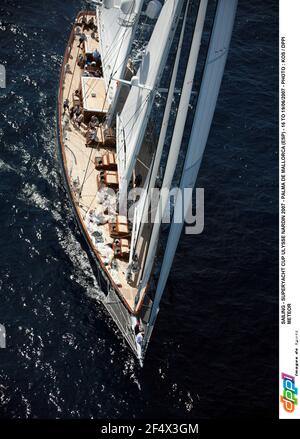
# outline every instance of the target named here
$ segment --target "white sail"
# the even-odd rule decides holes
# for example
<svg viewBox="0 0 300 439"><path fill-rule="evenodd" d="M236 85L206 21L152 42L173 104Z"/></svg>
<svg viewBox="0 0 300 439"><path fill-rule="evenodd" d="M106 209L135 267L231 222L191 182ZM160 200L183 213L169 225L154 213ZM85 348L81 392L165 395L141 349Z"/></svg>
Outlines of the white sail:
<svg viewBox="0 0 300 439"><path fill-rule="evenodd" d="M136 246L136 243L140 228L143 216L143 212L148 210L146 204L148 200L147 195L149 182L150 172L149 172L144 186L143 189L141 196L137 205L136 230L135 243Z"/></svg>
<svg viewBox="0 0 300 439"><path fill-rule="evenodd" d="M102 61L103 74L106 86L107 98L108 102L111 103L111 107L114 108L117 89L117 84L116 80L124 77L128 57L131 49L136 27L140 14L143 3L143 0L134 0L126 3L130 4L125 12L120 8L123 2L120 0L112 0L108 1L104 1L101 6L97 6L97 21L99 33L99 42ZM116 79L112 81L112 76Z"/></svg>
<svg viewBox="0 0 300 439"><path fill-rule="evenodd" d="M162 187L165 191L161 191L160 196L159 205L156 212L155 220L153 227L142 280L140 290L147 285L152 269L155 256L161 222L168 202L168 191L165 190L170 188L176 167L181 145L192 89L202 35L208 0L202 0L199 7L196 23L185 76L175 124L167 163Z"/></svg>
<svg viewBox="0 0 300 439"><path fill-rule="evenodd" d="M126 159L125 142L124 136L122 136L122 134L120 134L119 140L116 145L116 152L118 167L118 171L119 187L121 183L122 174L123 175L124 175L126 163ZM121 130L122 124L121 116L117 114L116 117L116 130L122 133L123 133L122 128Z"/></svg>
<svg viewBox="0 0 300 439"><path fill-rule="evenodd" d="M153 167L153 159L147 175L146 180L142 189L142 191L139 199L135 206L134 214L133 227L131 244L131 248L135 250L140 232L145 213L148 213L149 205L148 195L150 178L151 178Z"/></svg>
<svg viewBox="0 0 300 439"><path fill-rule="evenodd" d="M178 45L169 88L160 132L154 160L153 167L149 183L148 194L150 193L151 189L155 187L156 181L158 175L163 149L165 142L170 116L171 108L174 97L175 88L179 65L186 24L187 15L189 6L189 0L187 0L184 18L183 21ZM145 210L143 214L142 223L145 223L146 218L148 215L148 210ZM141 226L140 231L143 230Z"/></svg>
<svg viewBox="0 0 300 439"><path fill-rule="evenodd" d="M133 221L132 234L130 250L129 262L128 266L129 265L132 263L134 253L135 245L137 234L137 207L136 205L134 212Z"/></svg>
<svg viewBox="0 0 300 439"><path fill-rule="evenodd" d="M180 184L180 189L189 188L194 187L207 141L223 75L229 47L236 10L238 0L219 0L216 12L209 49L207 57L193 125L187 152ZM149 337L158 312L160 302L170 270L183 226L183 222L179 223L172 222L160 274L159 280L148 326L148 331ZM175 209L182 209L181 200L177 199L175 203ZM184 202L184 214L186 214L189 204Z"/></svg>
<svg viewBox="0 0 300 439"><path fill-rule="evenodd" d="M165 66L184 0L166 0L158 18L153 32L145 52L142 62L128 96L120 116L122 122L122 126L117 132L117 143L125 138L126 160L126 166L124 174L121 178L120 192L122 193L127 187L132 175L133 170L143 139L148 120L153 103L157 87L160 81L163 70Z"/></svg>

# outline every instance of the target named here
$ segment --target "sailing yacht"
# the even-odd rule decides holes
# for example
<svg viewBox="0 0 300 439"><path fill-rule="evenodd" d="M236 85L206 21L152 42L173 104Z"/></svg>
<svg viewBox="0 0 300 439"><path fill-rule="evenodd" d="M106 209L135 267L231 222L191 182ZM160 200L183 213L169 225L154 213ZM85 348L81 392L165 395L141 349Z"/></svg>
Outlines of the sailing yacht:
<svg viewBox="0 0 300 439"><path fill-rule="evenodd" d="M95 9L82 11L77 15L66 49L61 71L58 104L58 127L60 152L66 185L76 218L88 246L99 285L99 297L134 353L142 364L148 346L183 225L172 218L163 250L160 241L164 215L169 205L168 195L180 158L186 121L194 84L200 81L195 75L207 12L208 0L103 0L95 4ZM209 133L226 61L238 0L217 0L215 13L199 89L192 127L180 178L179 189L194 188ZM161 91L161 80L170 61L170 52L176 34L177 45L176 56L173 62L168 87L163 91L166 97L160 127L156 135L151 117L156 96ZM175 89L182 62L183 44L187 30L187 23L192 5L197 11L181 89ZM146 22L152 24L152 31L138 66L132 63L133 43L137 40L140 27ZM169 126L173 128L167 159L163 155ZM175 121L171 125L170 116L175 96L179 96ZM153 206L149 201L154 190L159 188L158 197ZM174 211L181 208L181 197L174 200ZM186 211L191 200L183 204Z"/></svg>

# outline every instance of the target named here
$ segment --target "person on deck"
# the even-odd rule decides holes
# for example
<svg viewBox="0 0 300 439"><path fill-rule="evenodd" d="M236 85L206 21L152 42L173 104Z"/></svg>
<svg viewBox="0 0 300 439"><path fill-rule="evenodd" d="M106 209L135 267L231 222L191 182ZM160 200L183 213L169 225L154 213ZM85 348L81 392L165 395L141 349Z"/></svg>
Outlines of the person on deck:
<svg viewBox="0 0 300 439"><path fill-rule="evenodd" d="M73 113L73 123L77 123L77 120L78 118L81 114L81 110L78 104L77 106L75 106Z"/></svg>
<svg viewBox="0 0 300 439"><path fill-rule="evenodd" d="M131 268L132 273L134 273L134 274L138 272L140 268L139 266L138 259L138 258L137 254L134 254L132 263Z"/></svg>
<svg viewBox="0 0 300 439"><path fill-rule="evenodd" d="M82 33L79 39L79 45L76 47L81 48L85 47L84 46L84 43L87 39L86 35L83 33Z"/></svg>
<svg viewBox="0 0 300 439"><path fill-rule="evenodd" d="M135 178L135 187L140 187L142 182L142 178L141 174L137 174Z"/></svg>
<svg viewBox="0 0 300 439"><path fill-rule="evenodd" d="M66 98L63 104L63 114L65 114L65 111L68 110L69 112L69 100L70 99Z"/></svg>
<svg viewBox="0 0 300 439"><path fill-rule="evenodd" d="M136 336L136 341L141 347L142 345L144 336L144 332L139 332Z"/></svg>
<svg viewBox="0 0 300 439"><path fill-rule="evenodd" d="M78 60L77 65L81 68L83 69L85 64L85 59L83 55L81 53L78 58Z"/></svg>
<svg viewBox="0 0 300 439"><path fill-rule="evenodd" d="M85 26L86 24L87 26L87 20L85 15L82 16L81 25Z"/></svg>
<svg viewBox="0 0 300 439"><path fill-rule="evenodd" d="M141 331L139 321L137 321L136 326L135 324L134 330L136 337Z"/></svg>
<svg viewBox="0 0 300 439"><path fill-rule="evenodd" d="M133 262L129 263L127 268L126 271L126 281L129 285L132 281L132 263Z"/></svg>
<svg viewBox="0 0 300 439"><path fill-rule="evenodd" d="M86 141L86 143L88 146L92 144L96 141L97 137L96 132L95 130L88 130L86 134L87 143Z"/></svg>
<svg viewBox="0 0 300 439"><path fill-rule="evenodd" d="M87 28L91 30L91 31L95 30L96 27L94 21L93 17L91 17L88 22L87 24Z"/></svg>
<svg viewBox="0 0 300 439"><path fill-rule="evenodd" d="M99 120L97 116L93 115L91 118L90 122L93 126L91 127L95 127L99 125Z"/></svg>
<svg viewBox="0 0 300 439"><path fill-rule="evenodd" d="M93 51L93 58L96 63L100 63L101 59L101 56L97 48Z"/></svg>
<svg viewBox="0 0 300 439"><path fill-rule="evenodd" d="M79 117L81 113L81 110L78 104L75 108L75 113L77 119L78 115Z"/></svg>
<svg viewBox="0 0 300 439"><path fill-rule="evenodd" d="M86 16L83 16L82 19L81 25L82 23L82 29L84 30L88 29L88 24Z"/></svg>
<svg viewBox="0 0 300 439"><path fill-rule="evenodd" d="M69 111L70 120L72 120L74 116L75 110L74 106L72 106Z"/></svg>

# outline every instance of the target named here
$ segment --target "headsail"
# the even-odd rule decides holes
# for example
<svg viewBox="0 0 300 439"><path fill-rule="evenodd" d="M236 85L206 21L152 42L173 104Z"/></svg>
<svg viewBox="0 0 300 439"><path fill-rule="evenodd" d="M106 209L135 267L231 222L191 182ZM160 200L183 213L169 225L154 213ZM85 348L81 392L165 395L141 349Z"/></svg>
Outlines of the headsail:
<svg viewBox="0 0 300 439"><path fill-rule="evenodd" d="M133 228L131 244L131 249L135 251L138 240L140 236L140 232L142 228L142 224L144 219L148 212L149 206L149 201L148 197L149 189L150 179L152 175L154 159L153 157L147 176L146 180L142 189L140 197L138 201L135 205L133 224Z"/></svg>
<svg viewBox="0 0 300 439"><path fill-rule="evenodd" d="M102 62L103 74L106 86L107 98L111 105L110 111L113 111L117 89L117 82L111 79L112 75L116 79L123 78L125 71L135 32L136 27L140 14L143 3L143 0L134 0L125 2L121 0L105 0L102 5L97 7L97 20L99 32L100 50L102 57ZM122 7L123 2L127 4L126 8Z"/></svg>
<svg viewBox="0 0 300 439"><path fill-rule="evenodd" d="M168 94L165 107L162 123L157 146L154 158L153 166L149 182L148 191L148 196L150 196L150 191L155 187L164 146L169 122L172 104L174 97L175 88L176 82L180 61L182 48L184 37L188 11L190 0L187 0L181 31L172 73L171 80L169 85ZM143 214L142 223L140 229L140 234L142 230L148 214L148 210L145 210Z"/></svg>
<svg viewBox="0 0 300 439"><path fill-rule="evenodd" d="M128 96L120 116L121 123L117 132L117 144L125 139L126 159L126 166L124 170L124 174L120 176L120 193L127 189L127 186L131 178L134 166L142 143L148 120L153 103L157 87L160 81L163 70L165 66L180 14L183 3L183 0L166 0L158 18L140 67L135 78Z"/></svg>
<svg viewBox="0 0 300 439"><path fill-rule="evenodd" d="M186 120L197 62L201 41L208 0L202 0L199 7L196 23L186 71L180 100L169 153L163 182L162 187L164 189L160 194L159 204L156 211L155 221L153 227L147 256L144 271L143 278L140 286L140 290L147 285L152 269L155 256L161 222L168 202L168 191L171 187L172 182L178 159Z"/></svg>

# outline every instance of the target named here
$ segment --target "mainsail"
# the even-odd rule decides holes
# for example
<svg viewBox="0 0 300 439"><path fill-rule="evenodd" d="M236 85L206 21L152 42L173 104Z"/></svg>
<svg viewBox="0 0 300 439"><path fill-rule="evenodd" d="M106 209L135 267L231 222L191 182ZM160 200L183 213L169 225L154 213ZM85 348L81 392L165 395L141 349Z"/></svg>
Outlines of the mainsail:
<svg viewBox="0 0 300 439"><path fill-rule="evenodd" d="M180 62L181 54L185 31L188 11L190 2L190 0L187 0L185 8L185 12L184 16L181 30L175 59L171 78L169 86L163 118L156 150L154 157L153 166L151 170L148 187L147 188L147 198L151 197L151 190L155 187L164 146L169 122L172 104L174 97L176 81ZM141 233L145 224L146 224L148 215L149 214L148 209L149 206L145 206L148 208L145 209L141 218L141 224L139 230L139 236ZM137 240L140 239L138 235Z"/></svg>
<svg viewBox="0 0 300 439"><path fill-rule="evenodd" d="M208 0L202 0L199 7L192 43L191 47L185 76L175 124L171 144L162 187L165 191L161 191L159 203L157 209L145 265L143 277L140 287L140 291L147 285L152 269L156 251L160 226L168 201L168 192L164 189L170 189L176 166L180 150L190 99L197 62L202 35Z"/></svg>
<svg viewBox="0 0 300 439"><path fill-rule="evenodd" d="M120 189L120 194L124 193L130 181L136 160L141 147L148 120L155 96L158 85L165 66L183 4L183 0L166 0L158 18L153 32L147 47L140 67L132 84L131 89L119 118L117 133L117 150L124 150L124 155L125 161L124 172L119 173ZM121 148L120 143L124 143Z"/></svg>
<svg viewBox="0 0 300 439"><path fill-rule="evenodd" d="M182 174L180 184L180 189L189 188L194 187L207 141L223 75L229 48L236 10L238 0L219 0L216 11L213 28L206 61L191 134ZM159 309L159 305L167 280L173 260L183 226L183 222L177 223L173 221L170 230L154 301L147 329L148 333L145 337L145 341L148 341ZM174 211L181 208L181 200L178 198L175 203ZM191 200L184 203L185 214Z"/></svg>

